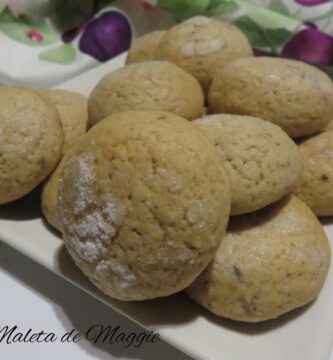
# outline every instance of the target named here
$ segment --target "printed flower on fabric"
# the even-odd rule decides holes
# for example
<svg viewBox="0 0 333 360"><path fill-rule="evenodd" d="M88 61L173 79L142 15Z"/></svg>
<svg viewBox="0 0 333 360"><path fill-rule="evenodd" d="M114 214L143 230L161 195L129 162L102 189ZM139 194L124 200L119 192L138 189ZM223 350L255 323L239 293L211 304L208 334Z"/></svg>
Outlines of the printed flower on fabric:
<svg viewBox="0 0 333 360"><path fill-rule="evenodd" d="M107 11L97 18L91 21L87 26L79 42L79 47L82 52L87 54L102 62L106 61L119 54L125 51L130 47L132 35L131 27L126 17L122 13L115 11Z"/></svg>
<svg viewBox="0 0 333 360"><path fill-rule="evenodd" d="M332 0L295 0L296 3L306 6L315 6L321 4L326 3Z"/></svg>
<svg viewBox="0 0 333 360"><path fill-rule="evenodd" d="M52 12L55 8L55 0L0 0L0 12L8 7L14 16L17 17L20 15L25 15L32 16L35 18L40 18L46 16Z"/></svg>
<svg viewBox="0 0 333 360"><path fill-rule="evenodd" d="M333 37L321 31L316 28L311 27L303 30L297 33L287 42L282 51L282 56L296 59L314 64L321 65L333 65Z"/></svg>
<svg viewBox="0 0 333 360"><path fill-rule="evenodd" d="M7 6L0 14L0 31L7 35L9 37L17 41L27 45L34 46L44 46L52 44L59 40L59 35L45 20L33 18L27 15L21 15L16 17Z"/></svg>

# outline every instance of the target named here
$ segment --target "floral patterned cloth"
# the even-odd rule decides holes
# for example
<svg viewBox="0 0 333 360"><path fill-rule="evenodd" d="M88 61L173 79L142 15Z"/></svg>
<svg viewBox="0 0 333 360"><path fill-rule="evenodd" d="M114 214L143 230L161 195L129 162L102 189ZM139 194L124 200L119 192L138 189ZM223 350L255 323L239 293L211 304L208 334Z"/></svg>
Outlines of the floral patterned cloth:
<svg viewBox="0 0 333 360"><path fill-rule="evenodd" d="M155 3L161 8L172 13L176 18L180 19L197 14L203 14L216 17L232 22L245 33L258 54L288 57L308 62L317 65L333 77L333 1L329 0L253 0L249 1L241 0L196 0L192 1L180 0L159 0Z"/></svg>
<svg viewBox="0 0 333 360"><path fill-rule="evenodd" d="M2 55L0 59L0 83L13 83L37 87L49 87L112 58L122 52L128 49L134 37L153 30L167 28L179 21L195 15L211 16L233 23L245 33L258 54L289 57L309 62L320 67L333 77L333 1L328 0L153 0L0 0L0 42Z"/></svg>

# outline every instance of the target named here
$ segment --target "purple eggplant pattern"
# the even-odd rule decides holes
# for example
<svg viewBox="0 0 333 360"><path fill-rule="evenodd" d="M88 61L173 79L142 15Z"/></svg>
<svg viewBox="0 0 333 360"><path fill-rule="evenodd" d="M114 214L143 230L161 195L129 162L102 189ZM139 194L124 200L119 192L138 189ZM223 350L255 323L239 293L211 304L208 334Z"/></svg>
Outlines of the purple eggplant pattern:
<svg viewBox="0 0 333 360"><path fill-rule="evenodd" d="M47 0L40 1L43 5L34 18L37 0L32 3L36 4L31 8L32 2L21 0L19 5L15 0L5 0L0 3L0 31L15 41L34 47L42 48L38 59L64 65L74 63L77 58L84 57L104 62L125 51L130 47L133 35L132 28L136 28L136 23L140 23L140 32L156 30L162 24L165 17L170 18L169 25L195 15L212 16L219 19L232 22L243 31L251 43L256 53L291 58L311 63L325 68L329 73L333 74L333 0L197 0L193 1L183 0L150 0L148 4L145 0L122 0L124 10L120 10L114 0L87 0L80 2L72 0L58 2L62 6L54 7L56 2L50 0L50 7L45 6ZM54 13L58 18L53 27L51 20L55 18ZM59 27L60 22L63 26Z"/></svg>
<svg viewBox="0 0 333 360"><path fill-rule="evenodd" d="M100 61L104 62L125 51L130 47L132 35L130 24L126 17L121 13L117 11L107 11L97 18L91 21L85 28L84 32L81 37L79 43L79 48L83 53L87 54Z"/></svg>
<svg viewBox="0 0 333 360"><path fill-rule="evenodd" d="M300 31L294 35L289 40L285 45L282 50L281 55L285 57L292 58L303 61L318 65L333 65L333 37L313 27L308 28Z"/></svg>
<svg viewBox="0 0 333 360"><path fill-rule="evenodd" d="M325 3L330 1L332 0L295 0L296 2L297 3L301 5L308 6L313 6Z"/></svg>
<svg viewBox="0 0 333 360"><path fill-rule="evenodd" d="M227 21L232 21L248 38L254 49L257 56L280 56L299 60L323 67L333 78L333 0L264 0L260 1L226 0L195 1L191 2L184 0L158 0L156 4L166 11L172 13L175 18L182 19L199 14L211 16ZM183 14L179 14L179 9L183 9Z"/></svg>

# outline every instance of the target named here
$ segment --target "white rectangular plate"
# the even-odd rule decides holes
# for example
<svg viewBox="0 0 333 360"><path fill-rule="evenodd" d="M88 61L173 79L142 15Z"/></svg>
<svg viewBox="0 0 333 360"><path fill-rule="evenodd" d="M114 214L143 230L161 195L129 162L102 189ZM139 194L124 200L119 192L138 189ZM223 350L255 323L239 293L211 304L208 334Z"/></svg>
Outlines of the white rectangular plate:
<svg viewBox="0 0 333 360"><path fill-rule="evenodd" d="M331 268L323 290L317 300L306 308L294 311L274 321L269 321L259 324L243 324L214 317L181 294L164 299L143 302L127 303L110 299L97 290L81 273L76 267L67 253L61 239L47 227L40 217L38 193L0 208L0 239L37 262L81 288L132 320L148 329L154 329L169 343L196 359L205 360L280 360L284 359L301 360L328 360L333 341L333 265ZM125 54L106 63L57 87L62 89L73 90L87 95L104 74L122 66L124 62ZM332 244L333 240L333 227L328 220L325 229Z"/></svg>

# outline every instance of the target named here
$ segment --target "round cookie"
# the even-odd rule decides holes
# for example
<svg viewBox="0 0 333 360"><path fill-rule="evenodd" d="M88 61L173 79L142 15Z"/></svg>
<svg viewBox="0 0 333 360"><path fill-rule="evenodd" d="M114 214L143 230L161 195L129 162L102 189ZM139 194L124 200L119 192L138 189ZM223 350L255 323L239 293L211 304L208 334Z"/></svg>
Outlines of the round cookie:
<svg viewBox="0 0 333 360"><path fill-rule="evenodd" d="M331 120L325 128L324 131L329 131L333 130L333 120Z"/></svg>
<svg viewBox="0 0 333 360"><path fill-rule="evenodd" d="M55 170L50 176L44 184L41 195L41 207L43 214L47 220L48 224L60 232L62 232L61 228L61 224L58 217L57 204L57 195L60 176L65 163L67 156L68 158L68 152L62 159Z"/></svg>
<svg viewBox="0 0 333 360"><path fill-rule="evenodd" d="M255 116L274 123L278 125L292 137L298 137L315 133L324 128L332 118L333 106L333 85L331 79L324 73L315 67L298 61L279 58L257 57L237 60L223 68L214 78L208 94L208 108L210 113L226 113Z"/></svg>
<svg viewBox="0 0 333 360"><path fill-rule="evenodd" d="M164 35L167 31L155 31L144 35L138 38L132 43L131 47L128 52L126 60L126 65L139 62L149 61L154 59L154 53L157 46Z"/></svg>
<svg viewBox="0 0 333 360"><path fill-rule="evenodd" d="M132 64L104 76L95 88L91 94L88 103L90 126L95 124L109 115L128 110L155 110L170 111L187 119L192 120L201 116L204 110L204 99L199 83L190 75L175 65L163 61L152 61L135 64Z"/></svg>
<svg viewBox="0 0 333 360"><path fill-rule="evenodd" d="M66 161L60 180L58 191L58 209L66 245L75 262L91 281L102 291L112 297L123 300L141 300L170 295L187 287L211 261L224 235L230 209L230 190L228 181L218 153L206 137L187 121L171 113L155 111L129 111L110 116L91 129Z"/></svg>
<svg viewBox="0 0 333 360"><path fill-rule="evenodd" d="M328 240L321 225L309 208L301 200L294 196L289 196L255 213L232 218L225 237L213 261L187 290L188 295L195 301L216 315L239 321L256 322L275 318L291 310L304 305L314 300L321 290L329 268L330 260L330 248Z"/></svg>
<svg viewBox="0 0 333 360"><path fill-rule="evenodd" d="M58 113L54 106L45 101L36 92L23 88L2 86L0 89L0 204L4 204L17 199L25 195L31 191L46 178L56 165L61 156L63 141L63 132Z"/></svg>
<svg viewBox="0 0 333 360"><path fill-rule="evenodd" d="M300 143L299 148L301 155L303 166L302 175L297 185L294 190L294 193L307 203L308 205L317 216L333 216L333 131L327 131L313 136Z"/></svg>
<svg viewBox="0 0 333 360"><path fill-rule="evenodd" d="M271 123L255 117L223 114L219 115L210 115L192 122L211 139L221 154L224 166L230 180L232 196L231 215L241 214L254 211L280 199L292 190L300 174L301 169L299 152L297 146L281 128Z"/></svg>
<svg viewBox="0 0 333 360"><path fill-rule="evenodd" d="M88 123L87 98L79 93L65 90L49 90L39 94L45 99L55 106L60 116L60 118L64 132L64 138L63 154L72 148L83 134L87 131Z"/></svg>
<svg viewBox="0 0 333 360"><path fill-rule="evenodd" d="M234 25L202 16L196 16L174 26L165 34L156 48L155 53L155 59L168 61L176 64L198 79L205 93L207 92L213 77L224 65L236 59L253 55L252 48L246 37Z"/></svg>

